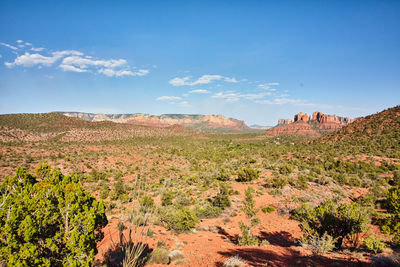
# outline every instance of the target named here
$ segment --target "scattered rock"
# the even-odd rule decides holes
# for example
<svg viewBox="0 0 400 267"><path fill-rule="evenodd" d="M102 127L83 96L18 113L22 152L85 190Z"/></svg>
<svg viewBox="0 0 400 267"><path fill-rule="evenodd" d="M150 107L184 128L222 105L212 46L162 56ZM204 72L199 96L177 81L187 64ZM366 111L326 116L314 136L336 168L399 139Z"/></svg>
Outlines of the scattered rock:
<svg viewBox="0 0 400 267"><path fill-rule="evenodd" d="M175 260L184 258L184 254L179 250L174 250L170 252L169 255L170 260L173 261Z"/></svg>

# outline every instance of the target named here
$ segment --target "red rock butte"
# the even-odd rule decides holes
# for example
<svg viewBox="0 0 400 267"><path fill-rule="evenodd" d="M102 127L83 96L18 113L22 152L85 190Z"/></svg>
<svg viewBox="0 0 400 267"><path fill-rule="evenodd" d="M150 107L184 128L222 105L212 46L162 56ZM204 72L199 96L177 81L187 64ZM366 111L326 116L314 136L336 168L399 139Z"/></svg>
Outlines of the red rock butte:
<svg viewBox="0 0 400 267"><path fill-rule="evenodd" d="M342 117L335 115L328 115L318 111L313 113L311 117L306 113L301 112L294 115L294 119L278 119L278 125L275 127L266 131L266 134L274 136L289 134L303 135L310 137L318 137L326 133L332 132L345 126L353 121L352 119L346 117Z"/></svg>

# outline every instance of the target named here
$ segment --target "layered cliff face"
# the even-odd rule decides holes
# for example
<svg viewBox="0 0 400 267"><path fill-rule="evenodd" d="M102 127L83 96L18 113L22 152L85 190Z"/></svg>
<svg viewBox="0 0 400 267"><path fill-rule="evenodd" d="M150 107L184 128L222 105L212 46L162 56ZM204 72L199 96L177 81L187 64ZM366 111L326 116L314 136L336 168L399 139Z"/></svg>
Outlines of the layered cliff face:
<svg viewBox="0 0 400 267"><path fill-rule="evenodd" d="M74 112L62 112L65 116L75 117L90 121L110 121L115 122L157 127L168 127L174 125L180 125L191 129L206 130L232 130L241 131L250 129L245 123L244 121L225 117L221 115L198 115L176 114L165 114L158 116L147 114L98 114Z"/></svg>
<svg viewBox="0 0 400 267"><path fill-rule="evenodd" d="M293 134L302 135L310 137L318 137L325 133L329 133L333 131L337 130L347 125L353 121L352 119L346 117L342 117L334 115L328 115L321 112L314 112L311 117L306 113L300 112L294 116L294 120L288 119L279 119L277 126L265 132L273 136L288 134Z"/></svg>
<svg viewBox="0 0 400 267"><path fill-rule="evenodd" d="M303 113L301 112L297 114L294 117L294 122L301 121L305 122L309 121L309 115L308 117L307 113Z"/></svg>

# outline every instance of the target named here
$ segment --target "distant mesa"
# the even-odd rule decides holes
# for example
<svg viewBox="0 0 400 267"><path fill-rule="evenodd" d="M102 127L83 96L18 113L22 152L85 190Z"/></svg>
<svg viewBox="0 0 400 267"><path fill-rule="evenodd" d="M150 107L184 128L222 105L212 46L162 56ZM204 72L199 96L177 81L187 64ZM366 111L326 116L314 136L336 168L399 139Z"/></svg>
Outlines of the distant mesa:
<svg viewBox="0 0 400 267"><path fill-rule="evenodd" d="M100 114L76 112L59 112L62 114L71 117L81 118L88 121L110 121L118 123L123 123L146 126L157 127L172 127L178 130L178 126L182 126L190 129L201 130L243 131L250 130L250 127L246 125L244 121L231 118L227 118L221 115L200 115L178 114L165 114L157 116L155 115L138 113L132 114Z"/></svg>
<svg viewBox="0 0 400 267"><path fill-rule="evenodd" d="M256 130L267 130L273 127L271 126L265 126L254 124L255 125L250 125L250 128Z"/></svg>
<svg viewBox="0 0 400 267"><path fill-rule="evenodd" d="M278 126L289 125L287 124L293 123L293 120L291 119L279 119L278 122Z"/></svg>
<svg viewBox="0 0 400 267"><path fill-rule="evenodd" d="M346 117L342 117L335 115L328 115L317 111L310 116L306 113L301 112L294 115L294 119L278 119L278 125L275 127L266 131L266 134L273 136L284 135L290 134L301 135L311 137L318 137L322 135L339 129L347 125L353 121L352 119Z"/></svg>

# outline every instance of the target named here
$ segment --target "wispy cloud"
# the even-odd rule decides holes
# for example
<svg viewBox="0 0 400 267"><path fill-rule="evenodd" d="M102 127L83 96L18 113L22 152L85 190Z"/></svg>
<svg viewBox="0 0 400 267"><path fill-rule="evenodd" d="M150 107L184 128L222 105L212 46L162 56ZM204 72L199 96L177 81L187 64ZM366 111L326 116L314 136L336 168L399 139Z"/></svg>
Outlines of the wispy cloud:
<svg viewBox="0 0 400 267"><path fill-rule="evenodd" d="M0 42L0 45L2 45L9 48L13 50L18 50L18 48L12 45L6 43Z"/></svg>
<svg viewBox="0 0 400 267"><path fill-rule="evenodd" d="M263 83L258 85L259 88L264 90L271 91L276 91L276 89L274 88L270 88L273 86L278 86L281 84L277 82L271 82L269 83Z"/></svg>
<svg viewBox="0 0 400 267"><path fill-rule="evenodd" d="M221 75L210 75L206 74L208 75L203 75L197 79L191 82L189 81L190 77L188 76L180 78L178 77L174 78L169 81L170 84L174 86L193 86L203 84L208 84L214 81L219 81L221 80L227 82L234 83L239 82L233 77L225 77Z"/></svg>
<svg viewBox="0 0 400 267"><path fill-rule="evenodd" d="M177 96L162 96L155 99L158 101L177 101L182 100L182 98Z"/></svg>
<svg viewBox="0 0 400 267"><path fill-rule="evenodd" d="M30 49L35 52L40 52L46 49L42 47L35 48L33 47Z"/></svg>
<svg viewBox="0 0 400 267"><path fill-rule="evenodd" d="M24 54L17 56L13 62L6 62L4 63L9 69L17 66L30 67L38 66L39 68L44 66L48 67L52 66L56 66L63 71L83 73L87 72L94 73L98 73L110 77L137 76L146 76L150 71L146 69L137 69L134 67L130 67L126 59L98 59L87 56L82 52L74 50L64 50L52 52L41 52L47 50L44 48L40 48L30 47L29 51L34 51L34 53L30 52L25 49ZM2 45L11 48L11 49L21 51L19 48L5 43L0 43ZM17 46L24 47L24 41L20 40L17 40ZM31 46L31 43L25 43L25 45Z"/></svg>
<svg viewBox="0 0 400 267"><path fill-rule="evenodd" d="M213 95L212 98L223 99L227 101L228 102L236 102L242 99L251 100L261 99L267 96L268 96L273 94L269 92L253 93L240 93L233 91L227 91L223 92L219 92Z"/></svg>
<svg viewBox="0 0 400 267"><path fill-rule="evenodd" d="M183 101L178 103L180 105L178 106L185 107L189 107L190 106L188 102L187 101Z"/></svg>
<svg viewBox="0 0 400 267"><path fill-rule="evenodd" d="M192 90L187 93L200 94L209 94L210 92L210 91L203 89L195 89L197 90Z"/></svg>
<svg viewBox="0 0 400 267"><path fill-rule="evenodd" d="M87 70L85 69L78 68L71 65L60 64L59 67L64 71L79 72L87 72Z"/></svg>
<svg viewBox="0 0 400 267"><path fill-rule="evenodd" d="M123 70L116 70L112 69L108 68L110 69L100 69L98 72L110 77L116 76L114 77L129 76L143 76L148 74L150 72L147 70L142 70L142 69L137 71Z"/></svg>
<svg viewBox="0 0 400 267"><path fill-rule="evenodd" d="M290 104L298 106L314 106L316 105L312 103L308 103L307 101L300 99L294 99L282 97L278 97L271 100L259 100L255 101L256 103L261 104L277 105L281 105Z"/></svg>
<svg viewBox="0 0 400 267"><path fill-rule="evenodd" d="M238 83L239 81L235 79L237 78L234 77L225 77L224 80L226 82L234 83Z"/></svg>

